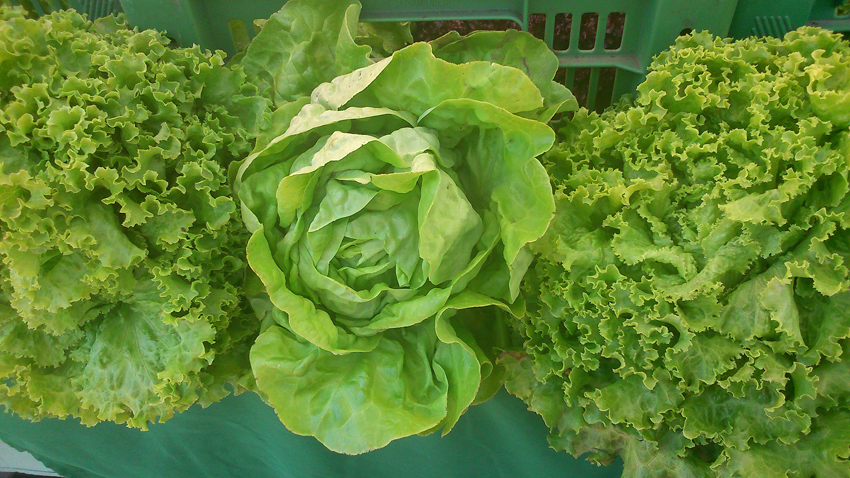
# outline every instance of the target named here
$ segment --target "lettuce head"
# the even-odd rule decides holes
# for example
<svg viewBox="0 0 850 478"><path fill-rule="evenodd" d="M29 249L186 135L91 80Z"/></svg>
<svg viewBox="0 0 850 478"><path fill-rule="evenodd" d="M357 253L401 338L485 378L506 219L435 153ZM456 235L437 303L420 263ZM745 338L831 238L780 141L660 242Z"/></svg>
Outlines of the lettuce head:
<svg viewBox="0 0 850 478"><path fill-rule="evenodd" d="M151 421L163 420L197 402L207 404L227 394L226 382L239 389L252 386L247 351L257 327L242 296L245 233L227 179L227 163L249 152L249 138L267 108L267 100L254 95L242 70L225 68L222 56L194 49L171 49L160 32L130 30L122 20L109 17L91 23L74 11L62 11L35 19L25 19L22 10L0 7L0 340L0 403L27 418L75 416L87 424L108 420L143 428Z"/></svg>
<svg viewBox="0 0 850 478"><path fill-rule="evenodd" d="M850 233L850 45L837 34L805 27L782 38L723 40L702 32L679 39L673 48L659 55L634 99L600 115L581 110L561 133L560 142L543 158L555 188L557 211L549 232L532 247L538 257L523 287L528 313L516 324L525 338L524 352L506 354L501 362L510 366L509 390L526 400L552 428L551 446L604 464L622 458L625 477L841 478L850 476Z"/></svg>
<svg viewBox="0 0 850 478"><path fill-rule="evenodd" d="M235 183L245 223L252 234L246 256L264 286L253 302L264 323L250 356L258 388L288 428L298 434L315 436L331 450L353 454L378 448L399 437L442 429L447 433L471 403L488 398L501 386L502 370L493 360L510 338L507 317L523 313L518 289L532 258L527 245L544 234L555 210L547 172L536 158L553 144L554 132L540 119L575 105L575 101L565 88L552 82L558 61L540 40L517 32L445 37L435 44L416 43L377 61L351 41L351 26L360 5L350 2L322 2L336 21L316 24L324 33L295 38L295 25L311 17L291 13L307 5L293 1L267 24L244 58L245 65L269 64L252 58L277 58L285 44L295 45L282 56L307 61L298 54L329 38L333 62L299 77L281 69L266 70L276 99L277 136L266 138L239 166ZM304 81L328 69L340 75L316 85L305 95ZM282 33L269 29L270 24L294 25ZM261 45L271 45L279 54L268 54ZM272 35L283 35L285 41L274 42Z"/></svg>

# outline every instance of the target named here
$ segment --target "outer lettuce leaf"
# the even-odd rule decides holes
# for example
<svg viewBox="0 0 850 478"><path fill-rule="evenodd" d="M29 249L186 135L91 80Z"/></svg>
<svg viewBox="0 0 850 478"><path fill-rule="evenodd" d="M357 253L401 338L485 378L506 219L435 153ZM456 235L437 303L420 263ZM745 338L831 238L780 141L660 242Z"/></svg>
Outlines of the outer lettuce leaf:
<svg viewBox="0 0 850 478"><path fill-rule="evenodd" d="M436 57L454 63L462 63L470 61L487 61L519 69L524 72L539 89L544 98L544 107L534 113L531 117L546 123L557 113L578 110L578 104L571 92L561 84L553 80L559 65L556 57L546 54L549 48L542 40L515 30L506 32L488 31L478 31L463 37L453 32L431 42Z"/></svg>
<svg viewBox="0 0 850 478"><path fill-rule="evenodd" d="M258 388L275 408L283 423L296 433L314 436L331 449L342 453L363 453L413 433L448 432L467 407L492 395L500 386L505 370L494 359L512 340L505 318L523 313L518 287L532 259L527 245L543 235L555 210L546 171L535 157L550 148L555 136L546 125L529 118L544 107L544 97L533 79L520 69L469 57L453 63L436 58L429 44L414 44L386 58L317 86L306 99L279 110L281 135L266 138L236 169L234 182L250 237L247 260L265 288L250 292L264 331L250 354ZM513 59L525 53L532 64L549 64L549 50L520 49L512 53L507 45L505 55Z"/></svg>
<svg viewBox="0 0 850 478"><path fill-rule="evenodd" d="M98 419L126 422L131 426L144 427L151 416L164 420L173 415L175 409L182 409L193 403L197 398L174 387L186 388L184 382L200 372L212 355L207 353L205 344L214 343L215 328L208 321L180 321L175 324L166 323L162 316L163 309L167 309L167 302L161 299L153 283L148 282L148 291L136 291L134 302L118 304L95 323L90 324L86 331L93 340L87 345L89 357L80 376L73 378L83 407L98 410Z"/></svg>
<svg viewBox="0 0 850 478"><path fill-rule="evenodd" d="M243 65L248 76L264 96L273 102L273 112L263 121L255 146L256 151L262 149L268 142L286 132L291 120L309 100L310 93L320 84L389 56L394 52L413 42L409 23L381 22L377 23L359 22L360 3L355 0L325 0L314 2L296 0L287 2L280 11L262 23L262 28L246 51L233 60Z"/></svg>
<svg viewBox="0 0 850 478"><path fill-rule="evenodd" d="M355 41L359 44L371 46L372 50L371 55L373 59L382 59L391 56L393 52L397 51L414 42L410 27L410 22L404 22L400 23L392 22L360 22L358 25L358 33Z"/></svg>
<svg viewBox="0 0 850 478"><path fill-rule="evenodd" d="M361 4L355 0L323 0L317 3L296 0L287 2L282 10L267 20L241 60L248 74L275 106L272 120L264 125L255 150L260 150L272 139L284 133L293 117L309 101L306 97L321 84L386 58L413 42L408 23L379 22L375 23L357 22ZM578 106L569 90L553 80L558 66L557 60L542 41L522 32L476 32L464 38L454 32L430 43L437 57L456 64L483 61L514 67L524 72L538 88L543 96L545 105L520 114L544 122L549 121L556 113L575 110ZM490 85L482 87L483 92L494 87Z"/></svg>
<svg viewBox="0 0 850 478"><path fill-rule="evenodd" d="M816 470L818 476L827 476L839 478L850 476L850 468L847 464L850 439L848 432L848 411L844 410L834 410L828 414L819 416L815 422L814 431L793 445L793 449L773 443L761 446L757 445L744 452L736 450L728 450L723 458L723 467L729 475L748 478L759 476L792 476L796 477L811 476L812 471Z"/></svg>
<svg viewBox="0 0 850 478"><path fill-rule="evenodd" d="M299 434L316 436L329 448L355 454L385 445L397 437L420 433L437 425L446 414L448 381L442 362L453 370L463 369L468 373L477 373L478 365L472 356L443 351L450 345L438 344L433 325L428 323L384 335L375 349L367 354L334 355L296 337L281 327L274 326L261 334L252 350L251 357L260 390L267 391L269 401L290 430ZM364 430L370 430L371 434L364 436Z"/></svg>
<svg viewBox="0 0 850 478"><path fill-rule="evenodd" d="M355 0L321 0L308 2L287 2L282 9L265 22L262 29L252 41L241 63L249 76L263 88L271 90L267 94L277 106L307 95L319 84L368 65L371 48L367 45L359 45L354 41L357 35L360 4Z"/></svg>
<svg viewBox="0 0 850 478"><path fill-rule="evenodd" d="M515 325L525 339L524 352L504 356L509 388L543 416L552 431L552 445L605 464L620 455L624 463L624 476L815 477L848 476L847 438L842 430L848 403L847 387L838 377L845 373L850 336L847 308L850 295L848 196L850 134L841 112L841 99L850 93L842 75L850 59L850 44L820 29L803 28L780 39L718 40L705 33L684 37L669 51L659 55L635 99L601 115L580 110L561 132L560 141L543 159L554 185L557 208L551 228L531 248L538 256L523 285L528 311Z"/></svg>

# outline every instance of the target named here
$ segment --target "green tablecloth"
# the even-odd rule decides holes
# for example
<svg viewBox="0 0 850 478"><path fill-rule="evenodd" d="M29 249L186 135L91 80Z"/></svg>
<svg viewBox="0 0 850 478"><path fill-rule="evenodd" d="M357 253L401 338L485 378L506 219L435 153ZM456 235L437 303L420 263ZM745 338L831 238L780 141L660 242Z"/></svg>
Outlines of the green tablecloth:
<svg viewBox="0 0 850 478"><path fill-rule="evenodd" d="M46 420L32 424L9 413L0 413L0 439L18 449L30 452L47 466L69 478L217 478L221 477L280 478L389 477L490 478L506 477L517 478L615 478L621 475L621 465L600 468L547 447L547 430L539 417L526 410L522 402L502 391L494 399L470 409L446 438L435 435L397 440L381 450L357 456L338 455L326 449L313 438L296 436L285 429L272 410L254 394L230 397L206 409L195 407L165 423L153 425L148 433L107 422L88 429L73 420Z"/></svg>

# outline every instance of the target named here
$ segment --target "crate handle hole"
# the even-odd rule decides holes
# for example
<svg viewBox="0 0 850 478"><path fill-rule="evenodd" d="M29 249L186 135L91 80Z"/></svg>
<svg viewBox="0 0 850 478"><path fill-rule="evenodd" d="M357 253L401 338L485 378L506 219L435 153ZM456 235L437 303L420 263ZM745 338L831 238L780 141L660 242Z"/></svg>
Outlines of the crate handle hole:
<svg viewBox="0 0 850 478"><path fill-rule="evenodd" d="M582 15L580 27L578 45L579 50L587 51L595 49L599 15L596 13L586 13Z"/></svg>
<svg viewBox="0 0 850 478"><path fill-rule="evenodd" d="M679 32L679 36L683 36L691 34L693 32L693 28L684 28Z"/></svg>
<svg viewBox="0 0 850 478"><path fill-rule="evenodd" d="M625 27L626 15L624 12L612 12L608 16L604 41L604 49L610 51L618 50L621 48L622 44L623 35Z"/></svg>
<svg viewBox="0 0 850 478"><path fill-rule="evenodd" d="M588 98L590 83L590 77L592 73L592 68L588 67L579 67L571 70L567 75L567 85L575 97L579 105L579 106L586 107Z"/></svg>
<svg viewBox="0 0 850 478"><path fill-rule="evenodd" d="M573 17L572 13L560 13L555 16L555 24L553 44L553 49L557 51L565 51L569 50L570 44L570 40Z"/></svg>
<svg viewBox="0 0 850 478"><path fill-rule="evenodd" d="M619 70L615 67L601 67L599 75L599 80L597 86L596 106L595 110L600 113L613 103L613 94Z"/></svg>
<svg viewBox="0 0 850 478"><path fill-rule="evenodd" d="M537 38L541 40L545 38L546 16L545 14L535 13L537 14L530 14L528 22L528 32Z"/></svg>

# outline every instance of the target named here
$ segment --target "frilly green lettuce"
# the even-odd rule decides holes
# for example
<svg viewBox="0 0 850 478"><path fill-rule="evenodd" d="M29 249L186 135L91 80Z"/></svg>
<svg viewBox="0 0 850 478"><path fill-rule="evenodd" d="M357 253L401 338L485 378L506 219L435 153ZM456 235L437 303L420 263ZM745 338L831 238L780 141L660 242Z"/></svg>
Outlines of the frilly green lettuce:
<svg viewBox="0 0 850 478"><path fill-rule="evenodd" d="M223 66L223 57L193 49L171 49L162 33L129 30L122 20L110 17L91 23L73 11L57 12L35 20L24 18L21 10L2 7L0 30L0 198L0 403L28 418L76 416L87 424L108 420L143 428L151 421L163 420L199 401L205 405L227 394L229 389L251 387L247 348L258 329L242 296L245 233L227 181L227 163L251 150L249 140L269 106L245 81L244 72Z"/></svg>
<svg viewBox="0 0 850 478"><path fill-rule="evenodd" d="M531 247L538 257L523 287L528 312L516 325L525 338L525 352L505 354L501 362L509 367L508 388L542 415L552 430L551 445L604 464L622 457L625 477L850 477L850 389L848 382L850 343L850 137L847 100L850 96L850 46L835 33L805 27L780 39L719 40L703 32L679 39L673 48L658 56L634 101L600 115L581 110L562 132L561 141L543 159L554 185L557 211L549 232Z"/></svg>

